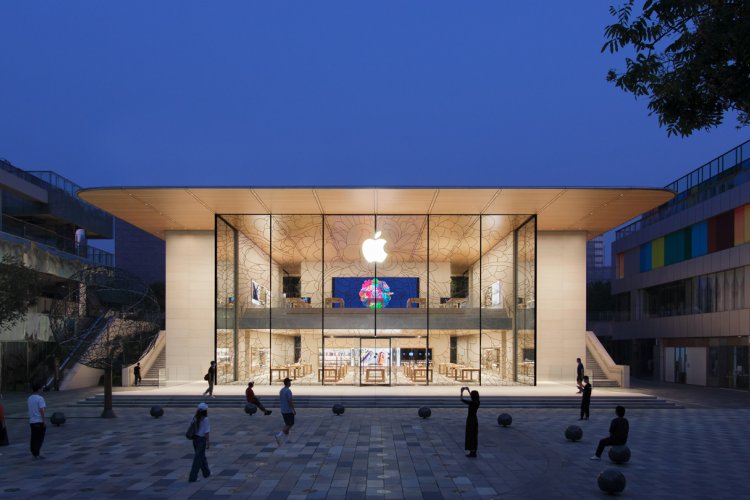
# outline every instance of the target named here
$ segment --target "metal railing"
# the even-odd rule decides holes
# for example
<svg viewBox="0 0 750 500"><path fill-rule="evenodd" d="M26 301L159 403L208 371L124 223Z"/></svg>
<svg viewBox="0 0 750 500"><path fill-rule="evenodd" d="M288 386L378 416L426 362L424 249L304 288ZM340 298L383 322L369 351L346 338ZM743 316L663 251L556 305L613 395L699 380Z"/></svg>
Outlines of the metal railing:
<svg viewBox="0 0 750 500"><path fill-rule="evenodd" d="M45 228L24 221L8 215L2 215L0 222L0 231L18 237L37 243L42 244L89 261L94 264L112 267L114 264L114 255L105 251L86 244L77 243L73 238L67 238Z"/></svg>
<svg viewBox="0 0 750 500"><path fill-rule="evenodd" d="M651 224L655 223L696 204L718 195L737 186L750 182L750 141L746 141L733 149L696 169L664 187L677 193L674 199L642 215L639 219L620 229L616 233L617 240L628 236Z"/></svg>

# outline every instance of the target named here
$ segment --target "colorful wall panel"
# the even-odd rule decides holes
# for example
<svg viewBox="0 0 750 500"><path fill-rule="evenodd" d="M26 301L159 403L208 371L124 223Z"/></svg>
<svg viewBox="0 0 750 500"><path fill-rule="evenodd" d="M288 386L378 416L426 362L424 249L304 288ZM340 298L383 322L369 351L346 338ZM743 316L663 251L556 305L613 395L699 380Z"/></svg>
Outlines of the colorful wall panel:
<svg viewBox="0 0 750 500"><path fill-rule="evenodd" d="M665 238L661 237L652 241L652 269L660 268L664 266L664 246Z"/></svg>
<svg viewBox="0 0 750 500"><path fill-rule="evenodd" d="M652 262L652 246L651 242L643 244L640 248L640 272L647 272L651 270Z"/></svg>
<svg viewBox="0 0 750 500"><path fill-rule="evenodd" d="M691 235L691 251L690 258L698 257L708 253L708 223L704 221L690 227Z"/></svg>

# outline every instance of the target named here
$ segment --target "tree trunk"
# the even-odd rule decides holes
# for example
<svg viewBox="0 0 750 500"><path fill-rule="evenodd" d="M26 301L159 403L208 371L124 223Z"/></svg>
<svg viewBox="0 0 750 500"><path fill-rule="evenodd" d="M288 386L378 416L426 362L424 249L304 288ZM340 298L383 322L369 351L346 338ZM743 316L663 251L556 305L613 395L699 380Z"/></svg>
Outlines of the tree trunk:
<svg viewBox="0 0 750 500"><path fill-rule="evenodd" d="M105 370L104 381L104 409L102 413L102 418L115 418L116 416L113 410L112 392L112 367L108 366Z"/></svg>

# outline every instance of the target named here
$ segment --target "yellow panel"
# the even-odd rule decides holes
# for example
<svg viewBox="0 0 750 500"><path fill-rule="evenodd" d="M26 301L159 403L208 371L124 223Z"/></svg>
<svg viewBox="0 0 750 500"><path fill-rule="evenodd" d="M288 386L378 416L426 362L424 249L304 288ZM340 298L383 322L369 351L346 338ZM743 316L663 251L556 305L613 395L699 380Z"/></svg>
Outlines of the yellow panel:
<svg viewBox="0 0 750 500"><path fill-rule="evenodd" d="M652 241L652 269L660 268L664 266L664 237L661 237Z"/></svg>

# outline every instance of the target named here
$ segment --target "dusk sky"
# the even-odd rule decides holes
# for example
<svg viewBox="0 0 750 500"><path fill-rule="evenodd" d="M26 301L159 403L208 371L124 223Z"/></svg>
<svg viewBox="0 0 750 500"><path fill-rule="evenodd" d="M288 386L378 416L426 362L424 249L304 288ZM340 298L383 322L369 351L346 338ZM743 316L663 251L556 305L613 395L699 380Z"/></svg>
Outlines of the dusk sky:
<svg viewBox="0 0 750 500"><path fill-rule="evenodd" d="M662 186L750 138L750 129L737 130L734 115L718 128L686 139L669 137L646 108L646 100L636 100L604 80L609 67L622 67L622 55L601 54L604 27L611 22L607 1L588 2L322 1L309 2L25 1L1 2L0 89L0 156L26 170L53 170L85 187L125 186Z"/></svg>

